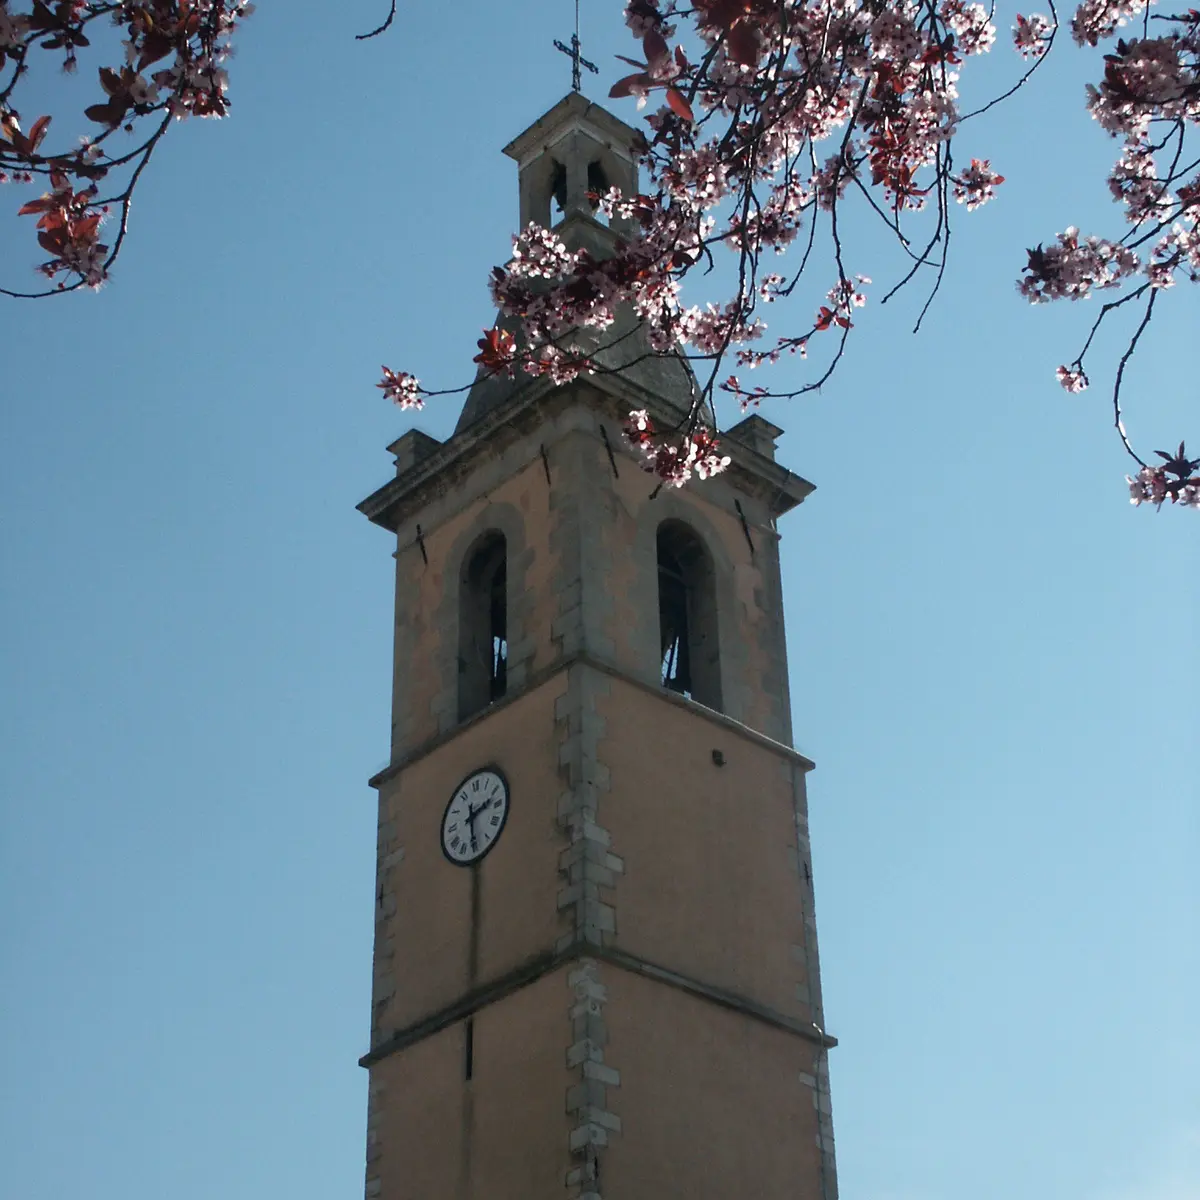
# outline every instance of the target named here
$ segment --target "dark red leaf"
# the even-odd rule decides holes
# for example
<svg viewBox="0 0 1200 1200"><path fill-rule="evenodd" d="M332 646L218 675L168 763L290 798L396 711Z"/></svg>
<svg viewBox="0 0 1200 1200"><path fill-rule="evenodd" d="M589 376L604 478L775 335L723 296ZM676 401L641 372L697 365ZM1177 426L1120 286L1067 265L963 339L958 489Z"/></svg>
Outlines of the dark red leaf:
<svg viewBox="0 0 1200 1200"><path fill-rule="evenodd" d="M46 31L55 27L56 23L54 16L46 4L39 0L35 0L32 12L29 17L31 27L37 31Z"/></svg>
<svg viewBox="0 0 1200 1200"><path fill-rule="evenodd" d="M649 75L644 72L639 73L625 77L615 83L610 90L609 98L619 98L631 95L635 88L642 90L649 87L652 82Z"/></svg>
<svg viewBox="0 0 1200 1200"><path fill-rule="evenodd" d="M666 93L667 102L672 110L685 121L694 122L692 109L682 94L675 87L668 87Z"/></svg>
<svg viewBox="0 0 1200 1200"><path fill-rule="evenodd" d="M44 115L36 120L29 131L28 138L31 151L35 151L43 139L52 119L49 115Z"/></svg>
<svg viewBox="0 0 1200 1200"><path fill-rule="evenodd" d="M93 121L115 127L120 124L129 106L128 101L115 97L107 103L90 106L85 111L86 116Z"/></svg>
<svg viewBox="0 0 1200 1200"><path fill-rule="evenodd" d="M99 70L100 81L104 89L110 97L114 97L126 90L120 75L111 69L106 67Z"/></svg>
<svg viewBox="0 0 1200 1200"><path fill-rule="evenodd" d="M141 54L138 61L138 72L142 71L147 66L167 56L173 48L172 43L168 38L156 32L151 32L144 40Z"/></svg>
<svg viewBox="0 0 1200 1200"><path fill-rule="evenodd" d="M663 36L656 30L651 29L643 38L643 47L648 64L653 64L669 57L670 51L667 43Z"/></svg>
<svg viewBox="0 0 1200 1200"><path fill-rule="evenodd" d="M743 66L752 67L757 65L759 58L759 44L752 27L744 23L739 23L730 30L726 40L727 51L733 60Z"/></svg>

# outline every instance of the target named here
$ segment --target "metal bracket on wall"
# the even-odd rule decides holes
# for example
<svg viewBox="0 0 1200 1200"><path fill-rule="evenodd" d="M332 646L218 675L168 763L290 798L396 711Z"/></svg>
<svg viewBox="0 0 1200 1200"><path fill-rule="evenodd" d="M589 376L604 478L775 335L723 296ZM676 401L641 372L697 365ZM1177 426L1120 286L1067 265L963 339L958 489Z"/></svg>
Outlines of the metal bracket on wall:
<svg viewBox="0 0 1200 1200"><path fill-rule="evenodd" d="M742 507L740 500L735 498L735 505L741 524L743 531L751 553L752 559L755 555L755 548L749 526Z"/></svg>
<svg viewBox="0 0 1200 1200"><path fill-rule="evenodd" d="M599 428L614 477L619 479L619 474L610 440L605 426L602 423Z"/></svg>

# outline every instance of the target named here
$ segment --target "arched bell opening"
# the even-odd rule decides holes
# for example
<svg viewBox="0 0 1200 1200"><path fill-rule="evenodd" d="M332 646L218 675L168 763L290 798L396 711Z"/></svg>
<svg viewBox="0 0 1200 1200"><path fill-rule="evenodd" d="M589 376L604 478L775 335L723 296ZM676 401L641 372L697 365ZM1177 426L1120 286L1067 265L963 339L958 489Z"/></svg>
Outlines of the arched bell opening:
<svg viewBox="0 0 1200 1200"><path fill-rule="evenodd" d="M716 710L721 708L720 666L715 572L711 556L699 536L683 522L672 519L662 522L657 533L657 558L660 646L660 681L664 687Z"/></svg>
<svg viewBox="0 0 1200 1200"><path fill-rule="evenodd" d="M459 718L464 719L502 697L507 689L508 634L507 573L507 543L503 534L493 531L484 535L465 559L460 581L459 630Z"/></svg>

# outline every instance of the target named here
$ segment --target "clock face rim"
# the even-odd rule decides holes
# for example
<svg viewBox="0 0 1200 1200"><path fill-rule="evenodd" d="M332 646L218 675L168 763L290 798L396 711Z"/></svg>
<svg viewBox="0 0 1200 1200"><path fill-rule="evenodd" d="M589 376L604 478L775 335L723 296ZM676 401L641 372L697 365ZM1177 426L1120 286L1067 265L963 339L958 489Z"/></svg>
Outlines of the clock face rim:
<svg viewBox="0 0 1200 1200"><path fill-rule="evenodd" d="M511 806L511 790L507 776L499 767L493 764L486 764L470 771L452 790L444 808L439 828L439 843L444 857L451 865L462 868L475 866L483 860L498 843L506 826ZM454 857L449 850L446 837L446 822L451 808L459 794L468 783L477 776L490 773L499 779L503 790L504 804L500 825L496 829L494 835L485 847L473 857L465 858Z"/></svg>

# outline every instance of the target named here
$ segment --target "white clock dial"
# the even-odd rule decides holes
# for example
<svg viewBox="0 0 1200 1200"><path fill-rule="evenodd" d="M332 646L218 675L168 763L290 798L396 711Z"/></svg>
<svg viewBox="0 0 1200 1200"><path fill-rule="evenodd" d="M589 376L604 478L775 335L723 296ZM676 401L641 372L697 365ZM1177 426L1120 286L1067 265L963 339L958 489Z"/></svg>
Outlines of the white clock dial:
<svg viewBox="0 0 1200 1200"><path fill-rule="evenodd" d="M509 799L508 785L503 775L496 768L485 768L473 772L455 790L446 807L442 822L441 837L443 851L449 861L457 865L469 865L480 860L494 845L504 827L508 815Z"/></svg>

